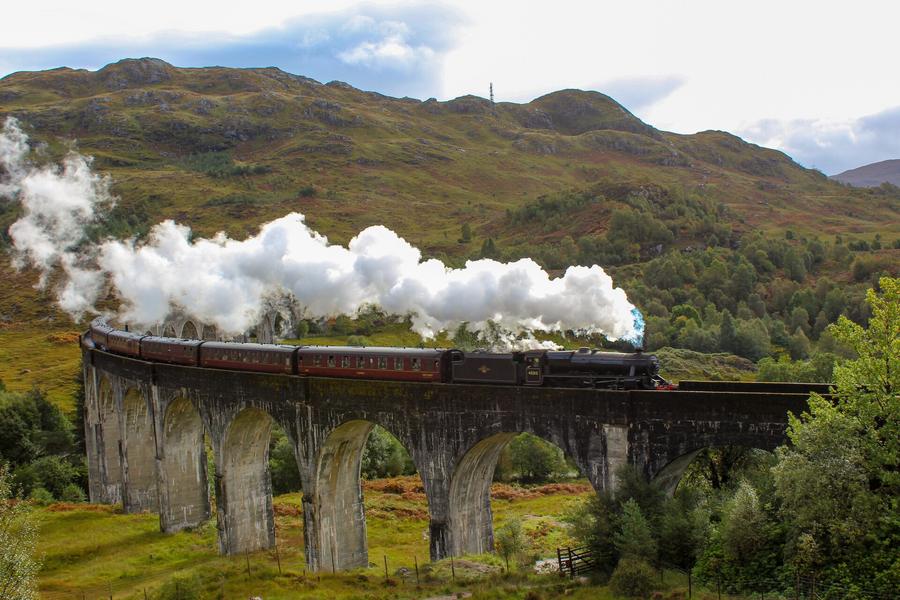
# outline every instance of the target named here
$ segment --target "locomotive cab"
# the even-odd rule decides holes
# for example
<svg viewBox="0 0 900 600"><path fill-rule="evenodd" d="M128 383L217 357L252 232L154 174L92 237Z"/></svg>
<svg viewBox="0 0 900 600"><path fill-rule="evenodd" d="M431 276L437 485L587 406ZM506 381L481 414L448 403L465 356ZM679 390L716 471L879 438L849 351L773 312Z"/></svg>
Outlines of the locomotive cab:
<svg viewBox="0 0 900 600"><path fill-rule="evenodd" d="M542 350L531 350L523 353L522 358L522 367L524 370L524 375L522 379L525 385L534 386L541 386L544 382L544 372L546 364L546 351Z"/></svg>

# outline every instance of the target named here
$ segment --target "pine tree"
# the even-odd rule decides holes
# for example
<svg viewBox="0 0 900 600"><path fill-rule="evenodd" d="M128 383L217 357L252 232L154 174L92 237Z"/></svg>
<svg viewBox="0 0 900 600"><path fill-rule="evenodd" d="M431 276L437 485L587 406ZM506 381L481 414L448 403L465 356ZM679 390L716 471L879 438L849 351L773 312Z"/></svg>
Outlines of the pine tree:
<svg viewBox="0 0 900 600"><path fill-rule="evenodd" d="M810 353L810 342L802 328L798 327L791 339L789 345L789 350L792 360L799 360L808 358Z"/></svg>
<svg viewBox="0 0 900 600"><path fill-rule="evenodd" d="M467 243L471 241L472 237L471 227L468 223L464 223L461 227L461 236L458 241L460 243Z"/></svg>
<svg viewBox="0 0 900 600"><path fill-rule="evenodd" d="M480 255L484 258L496 258L497 252L494 240L490 237L486 238L482 245Z"/></svg>
<svg viewBox="0 0 900 600"><path fill-rule="evenodd" d="M723 312L722 322L720 327L719 344L720 351L730 352L734 352L736 339L736 330L732 314L726 308Z"/></svg>
<svg viewBox="0 0 900 600"><path fill-rule="evenodd" d="M618 530L614 537L614 543L622 558L632 558L652 562L656 560L657 552L657 544L651 532L650 525L642 513L638 504L633 498L623 505Z"/></svg>

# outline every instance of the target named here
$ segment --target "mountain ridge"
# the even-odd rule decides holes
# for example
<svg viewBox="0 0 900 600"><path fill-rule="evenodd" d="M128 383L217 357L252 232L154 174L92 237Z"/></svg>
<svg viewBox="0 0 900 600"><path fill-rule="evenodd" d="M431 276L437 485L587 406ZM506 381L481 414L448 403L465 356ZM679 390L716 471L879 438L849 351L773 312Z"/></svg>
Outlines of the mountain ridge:
<svg viewBox="0 0 900 600"><path fill-rule="evenodd" d="M445 101L397 98L360 90L342 82L321 82L276 68L176 67L158 58L123 59L94 71L65 69L11 74L0 80L0 115L17 117L34 138L60 154L67 140L78 139L79 149L96 157L95 166L111 174L124 203L144 202L147 220L182 217L205 234L218 227L248 232L252 222L281 216L287 205L302 204L312 220L336 226L342 236L372 222L384 222L431 250L454 255L460 250L446 228L477 206L471 225L502 234L502 211L518 207L524 198L614 182L637 190L655 183L705 195L731 207L738 227L785 227L806 204L823 204L824 231L845 229L847 216L862 219L861 230L870 229L871 209L861 202L850 215L844 206L855 192L799 165L782 152L750 144L732 133L717 131L677 134L655 129L602 92L567 89L545 94L525 103L498 102L469 94ZM192 156L235 163L230 176L208 177L189 165ZM245 218L238 224L210 209L236 203L235 194L244 196ZM426 203L438 210L423 223L404 214L403 204ZM421 233L421 227L442 230L445 241ZM316 194L290 192L312 186Z"/></svg>
<svg viewBox="0 0 900 600"><path fill-rule="evenodd" d="M900 186L900 159L889 159L865 165L831 176L832 179L857 187L873 187L888 183L896 186Z"/></svg>

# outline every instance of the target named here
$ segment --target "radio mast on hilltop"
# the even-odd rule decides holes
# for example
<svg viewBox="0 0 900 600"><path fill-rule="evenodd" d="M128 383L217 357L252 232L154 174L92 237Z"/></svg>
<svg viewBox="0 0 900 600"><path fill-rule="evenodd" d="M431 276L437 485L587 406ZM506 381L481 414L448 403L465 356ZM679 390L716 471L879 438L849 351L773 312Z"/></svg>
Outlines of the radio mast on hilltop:
<svg viewBox="0 0 900 600"><path fill-rule="evenodd" d="M490 102L493 106L494 104L494 99L493 86L492 81L489 85L489 94Z"/></svg>

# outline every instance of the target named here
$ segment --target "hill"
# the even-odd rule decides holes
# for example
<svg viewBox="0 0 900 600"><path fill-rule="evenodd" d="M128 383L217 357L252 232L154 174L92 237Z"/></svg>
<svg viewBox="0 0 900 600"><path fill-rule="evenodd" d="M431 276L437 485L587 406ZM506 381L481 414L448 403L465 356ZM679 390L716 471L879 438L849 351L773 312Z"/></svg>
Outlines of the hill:
<svg viewBox="0 0 900 600"><path fill-rule="evenodd" d="M853 169L848 170L836 175L832 176L832 179L857 187L873 187L882 185L884 183L889 183L896 186L900 186L900 159L892 159L866 165Z"/></svg>
<svg viewBox="0 0 900 600"><path fill-rule="evenodd" d="M570 90L557 91L524 104L497 103L469 95L445 102L386 97L338 82L324 84L275 69L176 68L158 59L128 59L94 71L63 69L11 74L0 81L0 114L17 116L35 138L48 142L51 155L64 152L66 140L76 139L80 150L96 157L96 167L113 175L122 210L144 224L172 216L208 233L222 227L237 234L253 230L261 221L298 209L308 213L312 224L341 239L372 223L386 223L430 252L461 253L456 240L460 222L469 221L475 230L500 228L512 236L520 228L503 226L504 211L540 195L601 182L621 197L652 183L702 193L733 208L745 227L783 228L792 222L802 229L804 220L797 218L814 198L819 216L814 231L868 230L878 210L815 171L804 169L779 152L755 146L722 131L680 136L653 129L603 93ZM590 227L603 229L602 216Z"/></svg>
<svg viewBox="0 0 900 600"><path fill-rule="evenodd" d="M446 101L391 98L334 81L325 84L276 69L178 68L157 59L126 59L94 71L67 69L14 73L0 80L0 117L16 116L33 139L44 144L38 160L58 161L76 140L78 151L95 156L94 168L110 175L119 203L93 233L94 238L141 236L156 222L172 217L205 236L221 230L238 237L257 230L259 224L293 211L303 212L313 228L342 244L367 225L385 224L430 255L454 265L483 256L505 259L532 256L556 274L570 264L602 264L648 316L649 348L672 346L707 352L726 351L752 359L782 350L799 329L815 343L826 323L842 311L863 320L862 294L877 274L900 264L893 242L900 237L900 194L893 189L853 189L796 164L785 154L748 143L729 133L712 130L684 136L655 129L604 93L560 90L523 104L496 103L470 95ZM35 273L16 273L5 259L0 264L0 378L16 389L44 385L55 400L72 396L78 351L69 341L80 326L55 310L51 294L34 290ZM719 330L725 311L735 316L739 343L722 345ZM7 246L6 228L19 216L14 203L0 203L0 244ZM826 307L826 295L835 288L834 301ZM797 294L817 286L812 298ZM694 306L690 319L679 306Z"/></svg>

